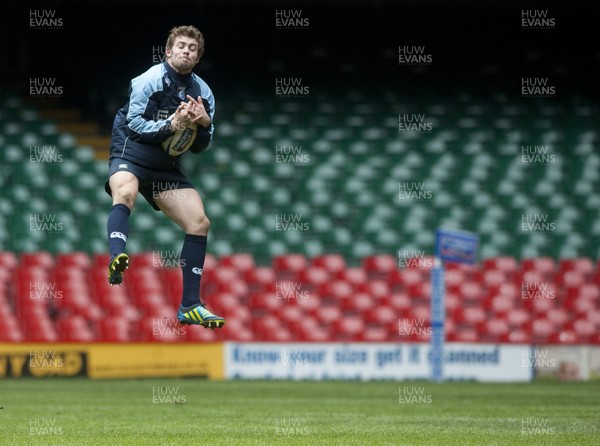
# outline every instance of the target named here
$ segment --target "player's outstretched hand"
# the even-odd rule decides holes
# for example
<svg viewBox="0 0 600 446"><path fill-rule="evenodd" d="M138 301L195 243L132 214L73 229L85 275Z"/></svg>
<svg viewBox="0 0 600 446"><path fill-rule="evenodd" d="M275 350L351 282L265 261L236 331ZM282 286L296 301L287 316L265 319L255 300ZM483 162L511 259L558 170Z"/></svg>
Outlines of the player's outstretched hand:
<svg viewBox="0 0 600 446"><path fill-rule="evenodd" d="M190 125L193 121L193 115L189 109L188 103L181 102L174 114L171 124L172 128L176 130L178 129L182 129Z"/></svg>
<svg viewBox="0 0 600 446"><path fill-rule="evenodd" d="M192 117L191 121L202 126L206 128L210 126L211 120L209 115L204 106L201 95L196 101L191 95L187 95L188 101L188 110Z"/></svg>

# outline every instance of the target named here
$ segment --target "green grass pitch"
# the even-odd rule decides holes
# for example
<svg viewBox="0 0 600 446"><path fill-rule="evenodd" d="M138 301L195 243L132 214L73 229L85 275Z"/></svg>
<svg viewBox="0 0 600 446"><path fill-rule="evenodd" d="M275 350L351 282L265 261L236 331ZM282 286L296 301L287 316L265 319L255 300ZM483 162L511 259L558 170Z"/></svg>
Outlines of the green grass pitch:
<svg viewBox="0 0 600 446"><path fill-rule="evenodd" d="M530 384L435 383L423 382L341 382L243 381L215 382L198 379L92 380L78 379L16 380L0 379L0 444L13 445L242 445L569 445L600 445L600 382L572 383L538 382Z"/></svg>

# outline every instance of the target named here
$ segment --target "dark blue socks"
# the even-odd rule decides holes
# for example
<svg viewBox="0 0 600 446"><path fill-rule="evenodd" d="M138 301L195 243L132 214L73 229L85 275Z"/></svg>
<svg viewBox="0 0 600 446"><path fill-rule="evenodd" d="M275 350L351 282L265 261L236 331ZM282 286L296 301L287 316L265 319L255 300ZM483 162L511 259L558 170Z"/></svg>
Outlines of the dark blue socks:
<svg viewBox="0 0 600 446"><path fill-rule="evenodd" d="M207 236L199 235L186 234L181 252L181 256L180 263L182 268L183 280L183 294L181 306L185 307L190 307L200 302L200 283L206 254Z"/></svg>
<svg viewBox="0 0 600 446"><path fill-rule="evenodd" d="M108 218L107 225L108 243L111 259L117 255L124 252L129 232L129 228L128 219L130 214L130 210L125 204L115 204L112 208Z"/></svg>

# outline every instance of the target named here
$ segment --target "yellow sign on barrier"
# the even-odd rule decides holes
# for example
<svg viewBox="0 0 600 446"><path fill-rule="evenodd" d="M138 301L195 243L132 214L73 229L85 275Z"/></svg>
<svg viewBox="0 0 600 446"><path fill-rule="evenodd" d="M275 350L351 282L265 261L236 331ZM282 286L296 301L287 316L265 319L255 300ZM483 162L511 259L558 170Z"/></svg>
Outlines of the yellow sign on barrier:
<svg viewBox="0 0 600 446"><path fill-rule="evenodd" d="M77 343L9 344L0 343L0 377L17 378L24 376L38 377L57 376L65 377L86 376L93 378L133 378L156 377L179 377L202 376L211 379L224 379L223 348L222 343L195 344L191 343L181 344L134 344L112 343L84 344Z"/></svg>

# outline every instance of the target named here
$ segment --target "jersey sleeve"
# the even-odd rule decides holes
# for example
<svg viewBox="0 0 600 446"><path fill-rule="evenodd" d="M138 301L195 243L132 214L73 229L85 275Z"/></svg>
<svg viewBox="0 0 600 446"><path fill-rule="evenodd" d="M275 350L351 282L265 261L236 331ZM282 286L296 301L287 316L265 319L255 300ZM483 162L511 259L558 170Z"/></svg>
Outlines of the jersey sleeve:
<svg viewBox="0 0 600 446"><path fill-rule="evenodd" d="M129 107L127 115L127 127L129 136L132 140L150 144L160 144L173 133L166 119L155 120L159 107L158 101L162 90L162 79L159 71L157 76L156 70L149 70L149 71L135 78L131 81L130 88Z"/></svg>
<svg viewBox="0 0 600 446"><path fill-rule="evenodd" d="M208 147L212 139L214 131L215 98L210 88L203 82L201 82L201 95L203 104L207 112L211 119L211 123L209 127L205 127L199 126L196 138L193 144L190 148L191 152L195 154L202 152Z"/></svg>

